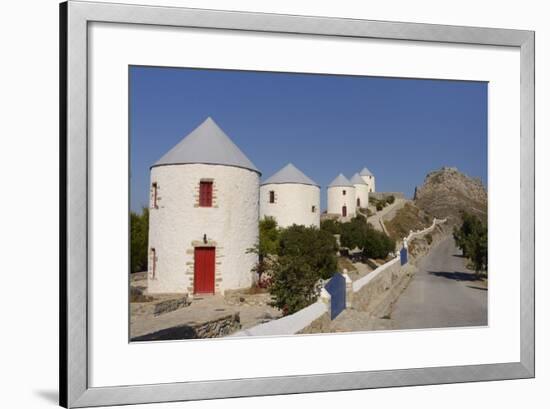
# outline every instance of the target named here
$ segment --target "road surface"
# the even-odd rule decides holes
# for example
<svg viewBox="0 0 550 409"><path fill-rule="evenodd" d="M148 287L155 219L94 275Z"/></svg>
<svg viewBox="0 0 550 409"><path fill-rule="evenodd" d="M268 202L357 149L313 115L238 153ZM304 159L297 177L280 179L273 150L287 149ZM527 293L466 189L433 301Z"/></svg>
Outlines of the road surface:
<svg viewBox="0 0 550 409"><path fill-rule="evenodd" d="M466 260L460 256L461 252L456 246L452 237L447 237L439 243L420 261L416 275L395 304L391 316L391 329L400 329L431 328L469 326L487 326L487 297L488 293L485 283L476 280L472 271L466 268Z"/></svg>

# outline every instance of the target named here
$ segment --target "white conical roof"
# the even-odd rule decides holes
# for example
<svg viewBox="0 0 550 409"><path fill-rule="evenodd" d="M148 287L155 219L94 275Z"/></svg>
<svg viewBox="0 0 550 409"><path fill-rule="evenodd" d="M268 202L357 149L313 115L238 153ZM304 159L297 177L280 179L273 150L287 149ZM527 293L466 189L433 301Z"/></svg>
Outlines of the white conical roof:
<svg viewBox="0 0 550 409"><path fill-rule="evenodd" d="M355 187L351 183L343 174L339 174L328 186L329 187Z"/></svg>
<svg viewBox="0 0 550 409"><path fill-rule="evenodd" d="M355 173L350 180L351 183L355 185L361 184L363 185L367 185L367 184L361 177L358 173Z"/></svg>
<svg viewBox="0 0 550 409"><path fill-rule="evenodd" d="M212 119L209 116L206 120L185 137L176 145L157 161L153 166L169 165L174 164L192 164L197 163L233 166L252 170L260 173L255 166Z"/></svg>
<svg viewBox="0 0 550 409"><path fill-rule="evenodd" d="M374 176L370 170L366 167L365 167L359 172L360 176Z"/></svg>
<svg viewBox="0 0 550 409"><path fill-rule="evenodd" d="M319 186L318 184L293 165L291 162L263 182L262 185L271 184L283 184L287 183L300 184Z"/></svg>

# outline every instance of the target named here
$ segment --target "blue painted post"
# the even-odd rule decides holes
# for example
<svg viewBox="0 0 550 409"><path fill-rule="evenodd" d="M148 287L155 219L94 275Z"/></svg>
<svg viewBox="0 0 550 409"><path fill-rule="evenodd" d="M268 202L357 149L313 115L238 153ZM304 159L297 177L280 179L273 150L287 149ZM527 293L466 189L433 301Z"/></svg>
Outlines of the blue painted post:
<svg viewBox="0 0 550 409"><path fill-rule="evenodd" d="M403 247L400 251L400 259L401 265L405 265L408 261L408 254L407 249Z"/></svg>
<svg viewBox="0 0 550 409"><path fill-rule="evenodd" d="M325 286L325 288L331 296L331 320L335 319L346 307L346 281L343 275L337 272L329 281Z"/></svg>

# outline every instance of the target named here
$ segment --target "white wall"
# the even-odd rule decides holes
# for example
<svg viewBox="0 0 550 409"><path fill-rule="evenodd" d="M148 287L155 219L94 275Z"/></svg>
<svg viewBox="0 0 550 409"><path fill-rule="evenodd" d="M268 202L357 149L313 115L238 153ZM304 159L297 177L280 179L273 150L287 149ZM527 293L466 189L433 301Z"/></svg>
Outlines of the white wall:
<svg viewBox="0 0 550 409"><path fill-rule="evenodd" d="M334 187L327 187L327 214L337 214L342 216L342 207L345 206L347 207L347 218L355 216L356 206L356 196L355 187L343 187L338 186Z"/></svg>
<svg viewBox="0 0 550 409"><path fill-rule="evenodd" d="M366 208L368 207L369 199L369 188L367 185L363 184L354 184L356 196L356 204L357 202L357 198L361 199L360 200L360 207L362 208Z"/></svg>
<svg viewBox="0 0 550 409"><path fill-rule="evenodd" d="M4 63L0 69L0 107L5 114L0 122L0 177L11 200L1 200L3 270L11 288L25 288L25 294L18 291L4 291L0 300L3 314L3 328L12 335L1 338L0 356L3 385L2 406L8 408L56 408L58 345L58 279L58 195L57 95L58 55L57 0L29 0L24 2L7 2L3 7L3 15L8 16L0 27ZM514 409L520 407L547 408L550 383L550 365L548 347L550 332L550 298L544 295L550 290L550 280L545 272L545 251L549 246L550 221L548 212L538 211L536 300L537 308L537 379L522 380L310 394L135 406L144 409L233 409L278 409L286 407L315 408L353 407L362 402L373 407L396 408L421 406L425 409L441 409L487 408ZM437 0L406 0L359 2L351 0L331 1L268 0L260 2L251 0L175 0L170 3L202 8L213 8L372 19L528 29L536 29L537 102L537 135L536 168L539 182L550 173L550 161L543 159L550 156L550 120L546 114L550 109L550 29L546 2L534 0L507 2L492 0L467 0L444 2ZM538 183L536 199L538 209L550 209L550 183ZM17 181L13 180L13 169L17 169ZM26 166L20 166L23 158Z"/></svg>
<svg viewBox="0 0 550 409"><path fill-rule="evenodd" d="M371 192L376 192L375 181L375 177L373 176L362 175L361 177L368 187L368 191Z"/></svg>
<svg viewBox="0 0 550 409"><path fill-rule="evenodd" d="M316 186L300 184L286 183L288 184L268 184L260 186L260 220L267 216L274 217L277 221L279 226L283 227L287 227L293 224L320 227L320 188ZM275 191L275 203L269 203L270 191ZM316 211L311 211L314 205Z"/></svg>
<svg viewBox="0 0 550 409"><path fill-rule="evenodd" d="M222 293L227 289L236 289L250 287L254 276L251 270L257 260L257 256L246 252L258 242L258 215L259 173L238 167L197 164L180 165L154 167L151 171L151 183L158 183L158 208L150 210L149 248L156 248L157 259L155 280L149 275L149 291L153 293L163 292L188 293L188 287L192 288L194 261L193 247L197 242L201 243L205 233L209 244L216 248L216 279L221 278L221 281L216 281L216 292ZM213 179L213 207L196 207L198 202L197 193L201 179Z"/></svg>

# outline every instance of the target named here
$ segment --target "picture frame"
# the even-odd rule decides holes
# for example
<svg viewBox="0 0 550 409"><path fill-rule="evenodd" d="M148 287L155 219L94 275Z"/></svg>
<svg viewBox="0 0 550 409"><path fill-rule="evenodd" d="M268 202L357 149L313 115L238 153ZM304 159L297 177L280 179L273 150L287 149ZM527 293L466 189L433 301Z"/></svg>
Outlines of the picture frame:
<svg viewBox="0 0 550 409"><path fill-rule="evenodd" d="M534 243L535 237L534 122L534 49L535 34L531 31L405 23L206 10L70 1L60 5L60 247L60 404L65 407L80 407L225 398L435 384L528 378L535 376L534 313ZM103 387L91 387L89 382L88 323L89 310L88 183L91 175L88 166L89 143L88 138L88 24L92 22L102 22L160 26L203 28L270 33L299 34L360 39L365 38L511 47L519 49L521 65L520 104L521 219L520 252L521 281L520 292L520 359L516 362L459 366L450 366L292 376Z"/></svg>

